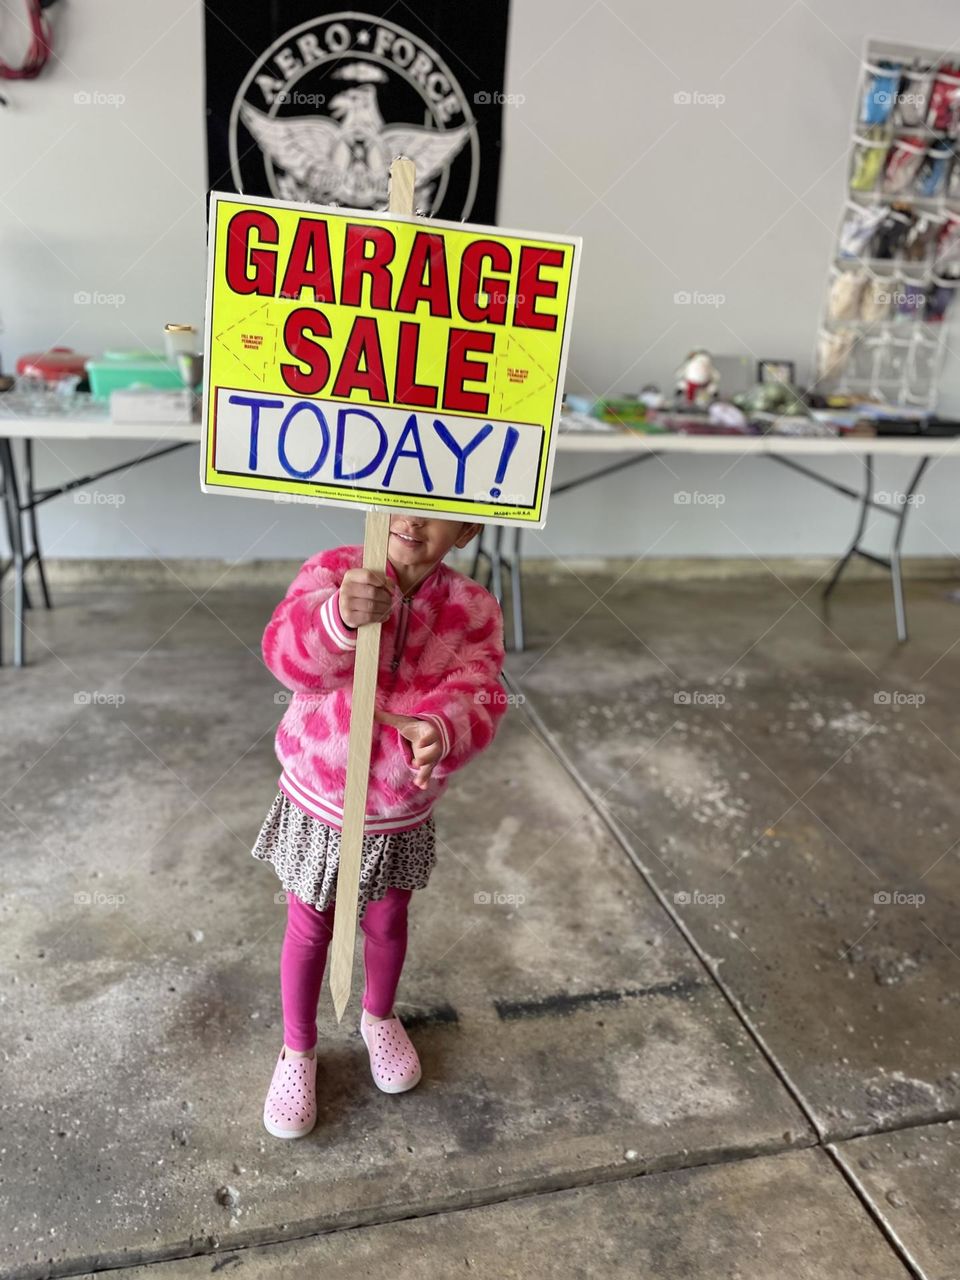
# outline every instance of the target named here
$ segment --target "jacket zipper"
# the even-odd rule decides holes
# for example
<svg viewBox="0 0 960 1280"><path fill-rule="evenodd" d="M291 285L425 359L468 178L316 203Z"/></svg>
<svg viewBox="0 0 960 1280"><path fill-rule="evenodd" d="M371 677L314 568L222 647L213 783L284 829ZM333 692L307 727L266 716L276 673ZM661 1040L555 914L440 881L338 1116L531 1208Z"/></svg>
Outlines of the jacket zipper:
<svg viewBox="0 0 960 1280"><path fill-rule="evenodd" d="M404 595L402 599L400 620L397 628L393 655L391 660L390 669L394 675L397 671L400 661L407 634L410 604L412 596Z"/></svg>

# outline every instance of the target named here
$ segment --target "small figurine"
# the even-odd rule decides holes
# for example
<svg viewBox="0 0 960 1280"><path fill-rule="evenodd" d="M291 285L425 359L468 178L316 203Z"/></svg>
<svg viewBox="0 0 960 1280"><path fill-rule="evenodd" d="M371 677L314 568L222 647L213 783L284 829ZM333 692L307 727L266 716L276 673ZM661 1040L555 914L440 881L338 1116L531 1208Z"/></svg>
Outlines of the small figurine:
<svg viewBox="0 0 960 1280"><path fill-rule="evenodd" d="M678 399L686 404L701 407L709 405L716 394L719 384L719 374L712 361L708 352L704 350L693 350L677 371L676 395Z"/></svg>

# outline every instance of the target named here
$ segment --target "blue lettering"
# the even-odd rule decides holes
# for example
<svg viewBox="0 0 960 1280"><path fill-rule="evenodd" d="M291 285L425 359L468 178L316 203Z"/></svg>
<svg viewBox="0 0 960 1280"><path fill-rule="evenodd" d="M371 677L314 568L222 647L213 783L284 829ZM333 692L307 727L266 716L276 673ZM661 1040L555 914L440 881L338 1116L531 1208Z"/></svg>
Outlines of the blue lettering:
<svg viewBox="0 0 960 1280"><path fill-rule="evenodd" d="M435 419L433 425L440 438L453 453L457 460L457 471L455 485L455 493L460 496L465 490L465 477L466 461L468 457L477 446L492 433L494 427L489 423L485 424L473 439L466 445L461 447L441 420Z"/></svg>
<svg viewBox="0 0 960 1280"><path fill-rule="evenodd" d="M419 464L424 488L427 493L431 493L434 487L427 470L421 443L416 415L410 414L398 441L383 481L383 488L389 488L395 466L399 458L404 457L415 458ZM412 449L402 449L408 435L414 440L416 446Z"/></svg>
<svg viewBox="0 0 960 1280"><path fill-rule="evenodd" d="M342 408L338 410L334 465L334 480L339 481L355 481L371 474L380 465L386 452L388 443L386 432L377 417L368 411L358 408ZM374 459L359 470L349 473L343 471L344 440L347 417L351 414L367 419L374 424L379 435L379 445Z"/></svg>
<svg viewBox="0 0 960 1280"><path fill-rule="evenodd" d="M300 479L310 479L318 472L325 462L330 446L330 435L328 425L321 409L311 401L302 401L293 405L286 415L280 427L278 443L278 456L282 466L289 474ZM322 447L314 465L306 471L297 470L290 462L286 454L285 446L286 436L291 423L297 414L303 411L311 411L315 416L322 434Z"/></svg>
<svg viewBox="0 0 960 1280"><path fill-rule="evenodd" d="M258 463L258 441L260 421L260 410L264 408L283 408L283 401L278 399L269 399L239 394L231 394L228 398L228 403L232 404L245 405L251 409L250 432L250 440L248 466L251 471L256 471Z"/></svg>

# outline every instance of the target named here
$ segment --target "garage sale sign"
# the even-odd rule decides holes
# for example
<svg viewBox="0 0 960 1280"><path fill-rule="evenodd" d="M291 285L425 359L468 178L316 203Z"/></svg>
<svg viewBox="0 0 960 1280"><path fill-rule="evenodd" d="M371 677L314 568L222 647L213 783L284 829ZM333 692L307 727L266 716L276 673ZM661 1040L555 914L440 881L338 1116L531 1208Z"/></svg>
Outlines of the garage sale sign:
<svg viewBox="0 0 960 1280"><path fill-rule="evenodd" d="M580 238L522 233L395 214L382 215L213 192L211 204L203 410L205 437L200 476L202 490L426 513L494 523L544 527L581 247Z"/></svg>

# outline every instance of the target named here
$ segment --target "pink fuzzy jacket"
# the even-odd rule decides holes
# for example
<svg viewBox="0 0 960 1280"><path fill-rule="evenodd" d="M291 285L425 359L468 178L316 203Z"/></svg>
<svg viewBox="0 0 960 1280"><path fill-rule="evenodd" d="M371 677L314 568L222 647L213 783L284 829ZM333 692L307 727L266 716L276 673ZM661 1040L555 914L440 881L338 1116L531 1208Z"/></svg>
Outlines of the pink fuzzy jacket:
<svg viewBox="0 0 960 1280"><path fill-rule="evenodd" d="M414 786L411 744L392 726L374 722L365 833L379 834L409 829L426 820L451 775L491 743L508 701L499 677L504 659L502 614L496 599L480 585L440 561L411 596L399 599L382 625L376 703L379 710L431 720L439 729L443 751L425 790ZM276 755L283 767L279 787L299 808L340 831L342 825L356 632L344 624L338 605L339 586L347 569L362 566L362 546L348 546L321 552L304 563L264 630L262 652L266 667L294 694L275 734ZM388 561L387 576L397 582L396 571Z"/></svg>

